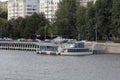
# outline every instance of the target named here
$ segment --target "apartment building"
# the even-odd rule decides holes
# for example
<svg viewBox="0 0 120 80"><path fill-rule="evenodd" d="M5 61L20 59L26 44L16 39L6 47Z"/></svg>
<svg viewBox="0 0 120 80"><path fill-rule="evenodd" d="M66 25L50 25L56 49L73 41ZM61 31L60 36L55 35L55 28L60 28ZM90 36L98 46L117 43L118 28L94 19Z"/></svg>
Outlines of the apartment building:
<svg viewBox="0 0 120 80"><path fill-rule="evenodd" d="M46 18L48 18L50 22L54 21L55 13L58 8L58 3L63 0L40 0L40 12L43 12L45 14Z"/></svg>
<svg viewBox="0 0 120 80"><path fill-rule="evenodd" d="M45 14L46 18L48 18L50 22L54 22L55 15L57 8L58 10L58 5L60 1L63 1L61 0L40 0L40 12L43 12ZM91 1L95 2L97 0L77 0L77 2L80 2L80 5L86 6L89 1Z"/></svg>
<svg viewBox="0 0 120 80"><path fill-rule="evenodd" d="M32 15L34 13L39 13L39 0L9 0L8 3L8 20L9 20L13 18L15 19L19 17L24 17Z"/></svg>
<svg viewBox="0 0 120 80"><path fill-rule="evenodd" d="M0 2L0 10L7 12L7 1L5 2Z"/></svg>

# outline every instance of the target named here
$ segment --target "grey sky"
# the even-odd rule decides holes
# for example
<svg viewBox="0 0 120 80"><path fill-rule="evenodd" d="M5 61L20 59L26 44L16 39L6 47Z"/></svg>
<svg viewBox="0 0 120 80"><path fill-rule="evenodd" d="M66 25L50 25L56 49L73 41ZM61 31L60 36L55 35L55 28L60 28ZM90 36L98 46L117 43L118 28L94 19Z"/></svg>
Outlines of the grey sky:
<svg viewBox="0 0 120 80"><path fill-rule="evenodd" d="M9 1L7 0L0 0L1 1Z"/></svg>

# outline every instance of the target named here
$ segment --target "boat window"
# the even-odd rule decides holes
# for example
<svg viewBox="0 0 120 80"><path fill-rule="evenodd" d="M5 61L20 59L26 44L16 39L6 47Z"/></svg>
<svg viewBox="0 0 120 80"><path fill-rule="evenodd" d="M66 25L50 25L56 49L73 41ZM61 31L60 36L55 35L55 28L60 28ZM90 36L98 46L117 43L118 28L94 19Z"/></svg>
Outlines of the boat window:
<svg viewBox="0 0 120 80"><path fill-rule="evenodd" d="M58 46L40 46L40 50L51 51L58 51Z"/></svg>
<svg viewBox="0 0 120 80"><path fill-rule="evenodd" d="M88 49L68 49L68 52L87 52L91 50Z"/></svg>
<svg viewBox="0 0 120 80"><path fill-rule="evenodd" d="M73 47L78 48L84 48L84 43L75 43L75 46Z"/></svg>
<svg viewBox="0 0 120 80"><path fill-rule="evenodd" d="M44 46L40 46L40 50L46 50L46 47Z"/></svg>

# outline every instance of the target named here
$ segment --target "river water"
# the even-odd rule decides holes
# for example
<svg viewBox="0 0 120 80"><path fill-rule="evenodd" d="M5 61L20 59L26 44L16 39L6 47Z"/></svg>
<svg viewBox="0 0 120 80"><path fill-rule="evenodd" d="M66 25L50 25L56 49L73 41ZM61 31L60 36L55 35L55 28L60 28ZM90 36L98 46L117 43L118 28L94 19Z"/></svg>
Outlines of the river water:
<svg viewBox="0 0 120 80"><path fill-rule="evenodd" d="M104 54L97 55L79 56L59 56L43 55L39 55L32 51L24 51L0 50L0 80L119 80L120 78L120 55L116 55Z"/></svg>

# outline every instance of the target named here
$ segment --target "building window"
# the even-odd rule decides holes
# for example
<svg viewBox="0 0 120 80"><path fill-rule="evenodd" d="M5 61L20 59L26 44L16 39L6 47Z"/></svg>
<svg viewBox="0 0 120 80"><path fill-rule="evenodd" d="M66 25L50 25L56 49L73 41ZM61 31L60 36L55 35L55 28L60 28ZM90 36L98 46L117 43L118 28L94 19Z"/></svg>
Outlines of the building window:
<svg viewBox="0 0 120 80"><path fill-rule="evenodd" d="M27 7L32 7L32 5L27 5Z"/></svg>
<svg viewBox="0 0 120 80"><path fill-rule="evenodd" d="M32 14L32 12L27 12L27 14Z"/></svg>

